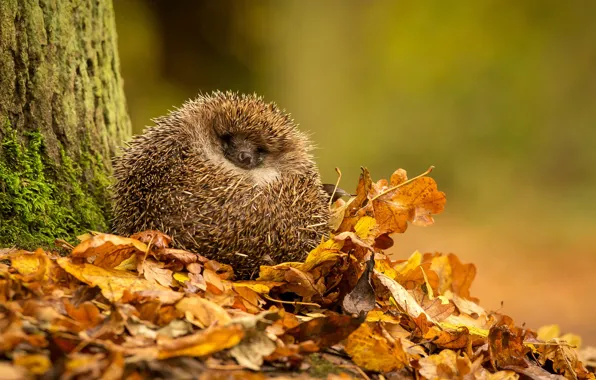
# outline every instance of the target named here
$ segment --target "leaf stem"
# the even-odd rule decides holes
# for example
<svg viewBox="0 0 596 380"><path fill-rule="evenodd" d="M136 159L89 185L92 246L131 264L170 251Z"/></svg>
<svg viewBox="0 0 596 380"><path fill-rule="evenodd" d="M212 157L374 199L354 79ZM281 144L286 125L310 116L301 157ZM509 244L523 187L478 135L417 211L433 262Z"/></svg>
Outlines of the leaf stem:
<svg viewBox="0 0 596 380"><path fill-rule="evenodd" d="M312 306L317 307L321 307L321 305L314 303L309 302L293 301L287 301L276 299L273 298L268 295L263 293L261 296L270 301L284 304L288 304L296 306L297 305Z"/></svg>
<svg viewBox="0 0 596 380"><path fill-rule="evenodd" d="M434 168L434 166L430 166L426 171L421 174L406 181L397 185L387 189L374 197L370 200L371 202L384 195L410 183L414 181L431 173Z"/></svg>
<svg viewBox="0 0 596 380"><path fill-rule="evenodd" d="M338 188L342 175L342 174L339 168L336 167L335 170L338 174L338 178L333 192L331 195L328 206L329 210L330 209L333 202L333 199L336 192Z"/></svg>

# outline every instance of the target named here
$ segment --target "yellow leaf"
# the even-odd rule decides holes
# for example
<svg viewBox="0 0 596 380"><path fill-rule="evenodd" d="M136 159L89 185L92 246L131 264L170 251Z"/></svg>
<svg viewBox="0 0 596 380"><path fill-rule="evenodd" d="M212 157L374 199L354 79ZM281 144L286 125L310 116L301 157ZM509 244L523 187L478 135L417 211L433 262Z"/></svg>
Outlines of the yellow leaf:
<svg viewBox="0 0 596 380"><path fill-rule="evenodd" d="M180 283L184 283L188 281L190 279L187 273L181 272L176 272L173 274L173 278Z"/></svg>
<svg viewBox="0 0 596 380"><path fill-rule="evenodd" d="M224 325L230 322L231 318L226 310L218 304L203 298L197 297L185 297L176 304L176 309L185 313L187 320L201 328L205 328L215 324Z"/></svg>
<svg viewBox="0 0 596 380"><path fill-rule="evenodd" d="M387 372L397 370L402 368L409 363L408 356L403 350L401 344L395 344L389 341L379 333L374 330L368 323L364 323L345 340L345 350L357 365L367 370L382 372Z"/></svg>
<svg viewBox="0 0 596 380"><path fill-rule="evenodd" d="M336 241L332 239L329 239L312 250L307 257L304 263L296 262L289 262L283 263L273 266L260 266L258 281L268 281L279 282L284 281L286 272L290 268L295 268L303 272L308 272L319 265L329 261L333 261L337 259L339 250L343 247L344 241Z"/></svg>
<svg viewBox="0 0 596 380"><path fill-rule="evenodd" d="M386 259L378 260L380 259L375 259L375 267L374 269L379 272L384 274L390 278L395 280L397 277L397 271L396 271L391 267L390 262Z"/></svg>
<svg viewBox="0 0 596 380"><path fill-rule="evenodd" d="M419 177L414 179L409 183L404 183L406 178L405 171L399 169L391 178L391 187L387 186L387 181L382 180L373 186L374 192L371 201L375 217L382 233L404 232L407 228L407 223L411 222L412 224L426 226L435 223L431 215L443 212L446 201L445 194L437 189L436 181L429 177ZM402 186L392 190L394 186L402 183Z"/></svg>
<svg viewBox="0 0 596 380"><path fill-rule="evenodd" d="M23 251L12 252L9 256L11 262L11 266L17 270L21 274L27 276L35 273L40 269L40 265L45 265L44 279L47 280L49 275L50 263L44 251L38 250L34 253Z"/></svg>
<svg viewBox="0 0 596 380"><path fill-rule="evenodd" d="M546 342L554 340L561 341L566 341L570 345L578 349L581 347L582 341L581 337L577 335L569 333L565 334L562 337L560 334L560 327L555 324L551 325L547 325L540 327L537 331L537 338L541 340Z"/></svg>
<svg viewBox="0 0 596 380"><path fill-rule="evenodd" d="M368 312L366 316L366 322L384 322L388 323L399 324L400 320L397 318L380 310L373 310L369 312Z"/></svg>
<svg viewBox="0 0 596 380"><path fill-rule="evenodd" d="M405 262L398 264L393 268L402 275L404 275L420 266L422 262L422 255L419 251L415 251Z"/></svg>
<svg viewBox="0 0 596 380"><path fill-rule="evenodd" d="M68 257L58 258L57 262L63 269L81 281L91 286L98 286L105 297L113 302L119 301L122 297L125 290L127 290L131 293L148 290L153 291L158 291L157 296L161 292L165 298L169 298L172 293L182 295L158 284L146 280L130 272L98 267L90 264L73 264Z"/></svg>
<svg viewBox="0 0 596 380"><path fill-rule="evenodd" d="M304 272L308 272L317 266L325 262L329 261L333 261L337 258L339 250L343 247L344 243L343 241L337 241L330 239L321 244L310 252L305 261L305 262L296 268Z"/></svg>
<svg viewBox="0 0 596 380"><path fill-rule="evenodd" d="M487 328L484 328L482 321L477 320L469 316L465 315L460 315L458 316L452 315L437 324L443 329L456 331L463 327L467 328L470 334L485 338L488 337L489 331Z"/></svg>
<svg viewBox="0 0 596 380"><path fill-rule="evenodd" d="M272 288L283 285L283 282L263 281L237 281L233 283L233 288L248 288L260 294L268 294Z"/></svg>
<svg viewBox="0 0 596 380"><path fill-rule="evenodd" d="M16 354L13 360L13 364L17 366L26 368L31 374L37 375L41 375L47 372L52 366L50 359L46 355L38 354L32 354L28 355L20 354Z"/></svg>
<svg viewBox="0 0 596 380"><path fill-rule="evenodd" d="M241 341L244 336L244 330L240 325L234 324L233 325L217 326L200 331L191 335L158 343L159 348L158 359L164 359L182 356L192 356L192 357L209 355L237 345Z"/></svg>
<svg viewBox="0 0 596 380"><path fill-rule="evenodd" d="M432 258L430 269L438 274L439 282L438 288L439 294L443 294L451 288L452 282L452 270L448 256L443 255L439 255Z"/></svg>
<svg viewBox="0 0 596 380"><path fill-rule="evenodd" d="M358 220L354 228L356 234L361 240L370 245L374 243L375 239L378 235L378 226L377 221L373 218L368 216L364 216Z"/></svg>
<svg viewBox="0 0 596 380"><path fill-rule="evenodd" d="M285 274L288 268L295 268L300 267L303 263L295 262L288 262L280 264L273 266L268 266L264 265L260 266L259 275L256 281L267 281L280 282L284 280Z"/></svg>
<svg viewBox="0 0 596 380"><path fill-rule="evenodd" d="M558 325L554 324L550 325L548 325L540 327L537 331L537 338L541 340L546 342L551 340L560 336L560 329Z"/></svg>
<svg viewBox="0 0 596 380"><path fill-rule="evenodd" d="M136 270L137 268L137 259L136 255L133 255L127 259L123 261L117 266L113 269L124 270Z"/></svg>

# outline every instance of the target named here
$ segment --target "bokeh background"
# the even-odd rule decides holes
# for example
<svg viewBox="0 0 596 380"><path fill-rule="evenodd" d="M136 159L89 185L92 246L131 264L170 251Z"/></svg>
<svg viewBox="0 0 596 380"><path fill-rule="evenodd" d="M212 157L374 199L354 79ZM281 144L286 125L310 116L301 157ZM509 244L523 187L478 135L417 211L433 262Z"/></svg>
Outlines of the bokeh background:
<svg viewBox="0 0 596 380"><path fill-rule="evenodd" d="M218 89L260 93L289 111L317 144L316 158L325 182L336 182L335 166L343 170L342 188L354 190L361 165L369 168L375 179L388 176L400 166L412 176L435 164L433 176L447 196L447 209L430 228L413 227L395 239L394 256L407 258L414 250L454 252L465 262L474 262L479 270L472 291L487 309L499 310L532 327L558 322L564 332L580 333L587 344L596 345L596 275L596 21L596 1L564 2L552 0L528 1L361 1L154 0L115 0L121 66L129 109L136 134L157 117L198 93Z"/></svg>

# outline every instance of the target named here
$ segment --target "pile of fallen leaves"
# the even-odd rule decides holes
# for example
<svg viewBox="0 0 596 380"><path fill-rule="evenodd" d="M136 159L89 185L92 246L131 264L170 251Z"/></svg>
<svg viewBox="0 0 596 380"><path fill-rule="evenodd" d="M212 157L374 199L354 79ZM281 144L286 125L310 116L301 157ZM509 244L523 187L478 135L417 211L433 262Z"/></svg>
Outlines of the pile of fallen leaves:
<svg viewBox="0 0 596 380"><path fill-rule="evenodd" d="M387 180L373 181L364 169L355 196L348 201L338 200L332 205L334 234L312 251L304 261L262 267L255 281L234 281L231 267L190 252L170 248L171 238L156 231L145 231L129 238L105 234L89 235L65 257L40 249L34 252L4 249L0 251L0 379L43 378L125 378L130 379L153 378L249 379L322 377L332 379L367 378L392 379L420 378L433 379L552 379L557 378L594 379L594 351L585 351L584 364L578 357L579 338L571 335L561 337L553 325L536 332L516 325L510 317L483 309L469 291L476 272L474 264L462 264L454 254L414 252L408 259L393 261L382 252L393 244L390 234L404 232L409 225L432 225L432 215L444 210L445 197L432 178L422 175L408 180L405 171L398 170Z"/></svg>

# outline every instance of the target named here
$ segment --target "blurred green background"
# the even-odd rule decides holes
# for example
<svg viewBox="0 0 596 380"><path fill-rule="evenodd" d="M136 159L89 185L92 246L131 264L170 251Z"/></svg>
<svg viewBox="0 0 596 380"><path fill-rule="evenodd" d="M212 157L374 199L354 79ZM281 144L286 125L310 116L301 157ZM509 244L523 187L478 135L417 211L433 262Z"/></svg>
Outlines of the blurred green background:
<svg viewBox="0 0 596 380"><path fill-rule="evenodd" d="M395 257L407 257L413 250L453 252L478 266L478 275L473 290L485 307L500 310L531 327L558 322L565 332L579 332L588 343L596 344L596 305L591 298L596 282L596 149L596 2L587 0L568 3L551 0L461 2L369 1L277 1L115 0L121 66L129 109L135 132L139 134L150 121L199 93L218 89L257 93L287 109L318 146L315 155L325 182L336 182L335 166L343 170L342 187L353 192L361 166L369 167L375 179L387 177L400 166L412 176L435 164L433 176L447 196L447 208L432 228L414 228L396 238Z"/></svg>

